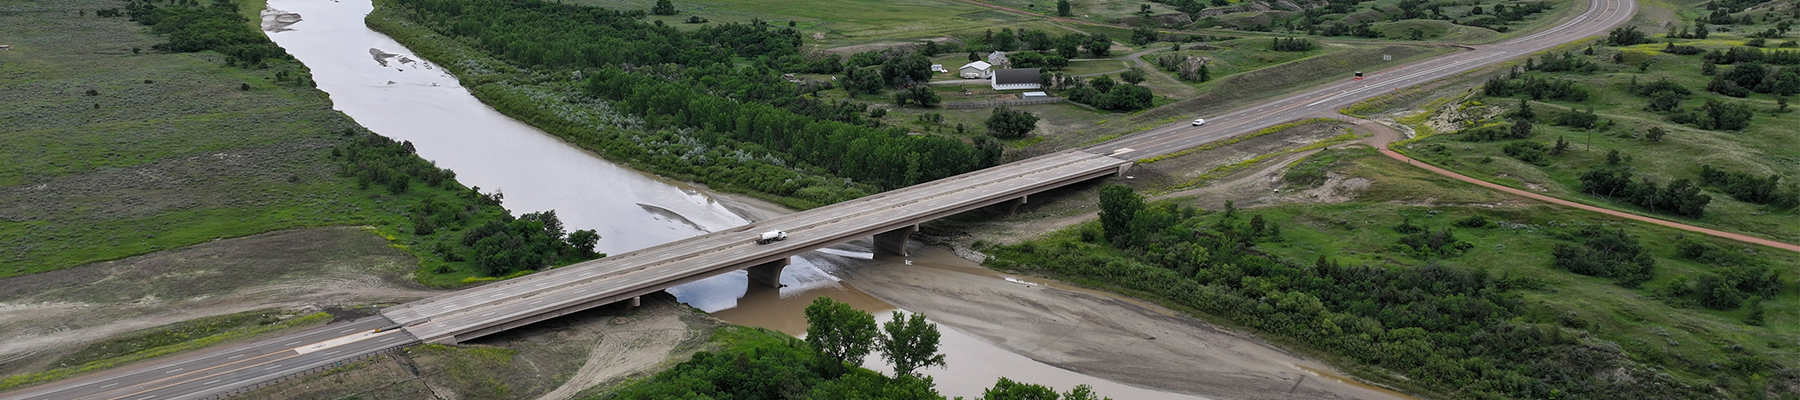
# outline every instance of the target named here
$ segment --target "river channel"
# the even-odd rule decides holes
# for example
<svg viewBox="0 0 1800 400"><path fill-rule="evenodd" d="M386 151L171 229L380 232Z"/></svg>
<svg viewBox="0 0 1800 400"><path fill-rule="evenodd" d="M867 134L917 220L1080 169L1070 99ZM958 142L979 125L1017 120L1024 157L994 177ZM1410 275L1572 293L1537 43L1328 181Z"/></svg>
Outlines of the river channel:
<svg viewBox="0 0 1800 400"><path fill-rule="evenodd" d="M453 75L418 57L393 40L364 26L363 17L373 8L368 0L270 0L264 16L267 35L310 68L318 88L331 95L334 107L380 135L413 143L421 156L455 172L461 183L504 195L504 206L517 213L554 209L567 229L593 229L601 233L600 252L620 253L747 223L743 204L696 186L671 181L619 166L488 108L462 87ZM759 326L795 334L805 332L801 309L814 298L828 295L885 318L893 306L854 288L827 272L840 268L831 260L866 260L862 268L906 265L895 261L880 262L854 248L795 258L782 277L785 288L749 288L743 272L723 275L668 290L683 302L736 324ZM1067 389L1077 384L1092 384L1100 394L1119 399L1196 399L1200 397L1148 390L1057 368L1014 353L974 336L945 327L942 340L949 367L926 369L946 396L977 397L1000 376ZM870 368L886 368L879 360L870 360Z"/></svg>

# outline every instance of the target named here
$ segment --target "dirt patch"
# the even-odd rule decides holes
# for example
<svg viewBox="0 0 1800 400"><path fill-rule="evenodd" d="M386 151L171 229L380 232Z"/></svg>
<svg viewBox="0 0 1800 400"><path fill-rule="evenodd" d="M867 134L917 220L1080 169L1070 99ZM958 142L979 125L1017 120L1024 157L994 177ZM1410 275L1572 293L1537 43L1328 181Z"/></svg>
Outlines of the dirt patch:
<svg viewBox="0 0 1800 400"><path fill-rule="evenodd" d="M169 251L29 275L0 279L0 312L0 336L9 338L0 347L0 376L44 370L54 360L91 342L118 334L202 317L271 308L297 308L312 311L336 311L333 316L354 317L357 313L350 305L406 301L439 293L419 287L404 275L417 263L411 256L389 246L386 240L357 228L342 227L288 230L217 241ZM82 318L67 318L77 312Z"/></svg>
<svg viewBox="0 0 1800 400"><path fill-rule="evenodd" d="M498 334L456 347L415 347L399 353L378 357L341 370L318 374L248 394L245 398L272 399L323 399L342 398L447 399L520 398L559 399L579 398L677 363L703 349L713 330L724 323L677 302L673 297L660 293L644 297L642 307L632 308L622 304L604 306Z"/></svg>
<svg viewBox="0 0 1800 400"><path fill-rule="evenodd" d="M1036 278L1025 278L1037 284L1023 284L1002 279L940 247L926 247L905 261L888 257L845 263L838 276L876 297L1014 352L1057 367L1139 387L1225 399L1398 399L1402 397L1323 378L1307 369L1333 371L1328 365L1273 347L1256 339L1163 309L1091 291L1064 289Z"/></svg>

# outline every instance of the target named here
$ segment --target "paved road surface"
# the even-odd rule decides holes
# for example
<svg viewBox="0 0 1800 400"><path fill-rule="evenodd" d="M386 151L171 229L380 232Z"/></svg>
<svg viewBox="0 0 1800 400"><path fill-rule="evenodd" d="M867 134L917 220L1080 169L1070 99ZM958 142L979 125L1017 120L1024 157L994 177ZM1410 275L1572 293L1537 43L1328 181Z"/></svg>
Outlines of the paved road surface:
<svg viewBox="0 0 1800 400"><path fill-rule="evenodd" d="M0 399L136 399L149 400L203 398L273 378L301 373L364 353L419 342L409 331L373 332L399 321L374 317L345 324L334 324L291 335L130 366L4 394ZM1087 148L1103 155L1124 148L1134 149L1119 156L1141 159L1174 152L1308 115L1328 111L1404 87L1466 71L1604 32L1628 19L1637 7L1631 0L1591 0L1595 7L1557 28L1446 57L1421 62L1373 75L1366 81L1337 83L1255 107L1206 118L1210 121L1204 128L1175 124ZM416 314L428 318L419 331L437 333L453 331L454 326L490 324L499 313L518 314L533 301L576 302L583 296L570 289L532 292L538 294L495 304L479 303L486 297L510 285L537 284L543 281L516 280L469 290L470 295L429 300L415 305L420 309L439 307L436 311ZM786 220L768 221L726 233L744 235L759 226L765 228L788 227L794 231L823 236L841 234L843 228L830 228L836 220L820 221L814 216L826 213L812 213ZM635 270L604 272L630 278L619 281L621 286L640 285L669 276ZM753 252L783 251L775 248L752 248L739 243L721 245L718 252L731 252L730 257L750 257ZM890 211L869 210L871 218L896 218ZM815 240L801 239L785 245L808 246ZM877 194L868 198L877 203L887 198ZM1017 163L998 168L1023 168ZM638 253L662 249L656 246ZM821 210L849 211L830 207Z"/></svg>
<svg viewBox="0 0 1800 400"><path fill-rule="evenodd" d="M361 355L418 342L404 330L392 330L376 333L376 329L397 327L384 317L374 316L350 322L327 325L284 336L210 350L173 358L152 360L87 376L0 395L0 399L127 399L136 400L198 398L224 392L270 378L295 374Z"/></svg>
<svg viewBox="0 0 1800 400"><path fill-rule="evenodd" d="M1207 120L1206 126L1195 127L1184 121L1085 148L1098 153L1108 153L1123 149L1133 150L1117 156L1140 160L1182 150L1311 115L1322 115L1366 99L1393 92L1398 89L1450 76L1547 49L1582 38L1599 35L1628 20L1638 7L1632 0L1592 0L1593 7L1568 22L1551 29L1492 45L1474 46L1473 50L1410 64L1385 71L1365 71L1366 80L1351 81L1353 71L1321 71L1321 73L1343 74L1343 81L1271 101L1263 104L1218 115L1192 115Z"/></svg>

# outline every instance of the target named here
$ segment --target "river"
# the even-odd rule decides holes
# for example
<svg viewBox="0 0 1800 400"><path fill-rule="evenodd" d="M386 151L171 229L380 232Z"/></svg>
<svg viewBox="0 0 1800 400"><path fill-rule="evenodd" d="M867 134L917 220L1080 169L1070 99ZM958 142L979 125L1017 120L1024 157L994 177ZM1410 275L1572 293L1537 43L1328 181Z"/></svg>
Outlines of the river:
<svg viewBox="0 0 1800 400"><path fill-rule="evenodd" d="M363 18L372 8L368 0L269 0L264 22L278 18L282 22L267 30L272 39L311 69L318 88L331 95L334 107L380 135L413 143L421 156L455 172L463 184L503 193L505 207L519 213L554 209L567 229L594 229L603 236L597 250L613 253L629 251L749 222L732 208L730 199L700 188L621 167L489 108L467 92L450 73L419 58L393 40L364 26ZM884 317L895 307L851 287L825 271L835 268L820 256L797 257L781 278L786 288L749 287L744 272L723 275L668 290L683 302L737 324L759 326L797 334L805 330L801 309L815 297L830 296ZM1192 399L1196 397L1142 389L1060 369L1008 351L968 334L944 327L943 346L950 366L926 370L945 395L975 397L1002 375L1066 389L1080 383L1092 384L1104 395L1122 399ZM833 250L834 255L868 259L868 254ZM873 359L867 364L879 370L886 366Z"/></svg>

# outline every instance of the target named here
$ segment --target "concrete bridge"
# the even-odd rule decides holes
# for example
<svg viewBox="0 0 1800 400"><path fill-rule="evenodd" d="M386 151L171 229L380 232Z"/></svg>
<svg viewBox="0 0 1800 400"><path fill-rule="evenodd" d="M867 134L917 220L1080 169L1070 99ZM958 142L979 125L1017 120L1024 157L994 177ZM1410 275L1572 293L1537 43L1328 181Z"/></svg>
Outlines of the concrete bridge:
<svg viewBox="0 0 1800 400"><path fill-rule="evenodd" d="M1078 150L1070 150L1029 159L712 233L389 308L381 313L424 342L452 344L607 304L635 300L638 296L737 270L748 269L752 282L779 287L779 275L792 255L873 235L877 248L905 256L906 241L922 222L988 206L1017 207L1029 195L1096 178L1123 174L1133 162ZM788 232L788 240L756 245L754 239L759 233L776 230Z"/></svg>

